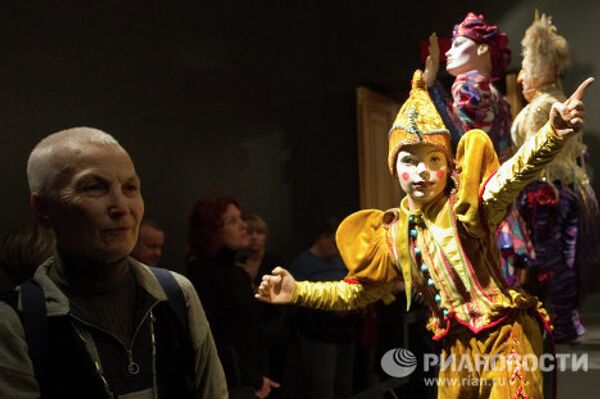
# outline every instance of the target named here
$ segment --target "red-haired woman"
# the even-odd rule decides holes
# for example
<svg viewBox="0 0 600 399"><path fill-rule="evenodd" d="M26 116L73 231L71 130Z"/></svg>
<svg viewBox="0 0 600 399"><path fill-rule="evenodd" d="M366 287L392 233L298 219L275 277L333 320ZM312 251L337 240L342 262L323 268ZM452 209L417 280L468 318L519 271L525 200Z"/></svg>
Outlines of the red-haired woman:
<svg viewBox="0 0 600 399"><path fill-rule="evenodd" d="M194 285L201 299L213 332L230 387L231 398L238 396L243 390L239 386L252 386L250 394L265 399L273 388L279 385L263 375L259 369L259 337L260 305L255 299L250 279L246 271L241 268L237 256L239 251L246 248L249 243L247 226L242 217L241 207L235 199L227 197L216 197L198 201L194 207L189 219L189 237L188 276Z"/></svg>

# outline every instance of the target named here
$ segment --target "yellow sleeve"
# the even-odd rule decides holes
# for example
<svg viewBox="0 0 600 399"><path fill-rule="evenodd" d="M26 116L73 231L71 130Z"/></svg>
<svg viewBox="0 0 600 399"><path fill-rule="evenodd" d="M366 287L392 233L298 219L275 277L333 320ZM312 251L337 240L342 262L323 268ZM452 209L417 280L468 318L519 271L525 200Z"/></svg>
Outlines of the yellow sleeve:
<svg viewBox="0 0 600 399"><path fill-rule="evenodd" d="M379 210L364 210L354 213L343 220L338 229L336 235L337 245L344 263L349 271L346 280L368 285L378 285L400 280L401 276L389 248L387 235L389 231L382 225L384 212Z"/></svg>
<svg viewBox="0 0 600 399"><path fill-rule="evenodd" d="M356 283L348 283L344 281L328 282L313 282L304 281L295 283L297 284L291 299L291 303L308 307L325 310L344 311L356 309L381 299L391 296L391 291L395 285L392 283L374 286L365 285Z"/></svg>
<svg viewBox="0 0 600 399"><path fill-rule="evenodd" d="M487 227L481 225L480 210L480 200L479 196L482 185L499 167L499 162L490 138L483 130L475 129L466 133L459 142L456 153L456 173L459 181L454 209L457 218L463 225L471 236L481 237L487 234Z"/></svg>
<svg viewBox="0 0 600 399"><path fill-rule="evenodd" d="M395 284L401 279L401 275L391 255L387 241L387 229L382 225L384 212L379 210L363 210L348 216L340 225L336 234L337 245L344 263L349 271L344 281L330 282L298 282L291 299L292 303L314 308L339 311L355 309L376 301L380 299L389 300L393 298L391 292Z"/></svg>
<svg viewBox="0 0 600 399"><path fill-rule="evenodd" d="M506 215L507 210L514 199L523 188L538 176L544 165L551 161L561 148L565 139L555 134L549 122L540 129L536 135L525 141L515 155L505 162L485 184L482 190L481 202L488 224L494 228Z"/></svg>

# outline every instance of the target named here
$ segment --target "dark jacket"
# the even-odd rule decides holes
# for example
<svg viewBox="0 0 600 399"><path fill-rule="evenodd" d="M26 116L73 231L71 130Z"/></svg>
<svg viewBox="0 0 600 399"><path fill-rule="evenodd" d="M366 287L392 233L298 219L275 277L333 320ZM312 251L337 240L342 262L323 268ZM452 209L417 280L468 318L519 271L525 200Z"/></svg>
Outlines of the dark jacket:
<svg viewBox="0 0 600 399"><path fill-rule="evenodd" d="M52 392L59 392L46 397L73 397L112 398L113 396L102 375L116 370L102 370L102 360L99 353L117 353L113 351L103 351L103 346L112 344L110 340L102 338L96 327L73 320L70 314L69 300L49 277L48 272L57 260L53 257L36 271L34 279L44 290L48 318L50 375L53 380ZM227 393L223 373L203 310L190 282L182 276L173 273L183 292L188 310L189 330L188 334L191 341L191 360L194 365L193 384L191 398L227 398ZM6 344L0 345L0 384L3 398L40 398L39 386L35 377L19 315L9 304L0 301L0 342ZM171 386L172 378L178 379L172 368L180 365L171 350L174 342L167 345L161 343L173 340L180 342L182 332L167 326L175 321L166 306L167 297L156 279L147 267L130 258L131 269L137 285L153 300L152 313L156 320L161 319L166 322L151 322L149 313L140 322L140 331L146 330L143 325L154 323L157 346L156 362L159 397L172 397L171 392L163 391L161 387ZM137 388L139 392L146 392L153 387L142 380L126 383ZM139 353L133 348L134 356L143 358L147 345L140 345ZM76 395L77 388L85 394ZM140 340L149 338L142 333ZM170 369L164 366L171 363ZM175 341L176 346L182 347Z"/></svg>
<svg viewBox="0 0 600 399"><path fill-rule="evenodd" d="M229 386L238 386L242 385L251 386L257 389L261 388L263 372L259 368L260 345L259 334L261 315L261 305L255 298L250 278L246 271L236 265L236 252L225 248L214 258L193 260L188 265L188 277L198 292L210 323L228 381Z"/></svg>

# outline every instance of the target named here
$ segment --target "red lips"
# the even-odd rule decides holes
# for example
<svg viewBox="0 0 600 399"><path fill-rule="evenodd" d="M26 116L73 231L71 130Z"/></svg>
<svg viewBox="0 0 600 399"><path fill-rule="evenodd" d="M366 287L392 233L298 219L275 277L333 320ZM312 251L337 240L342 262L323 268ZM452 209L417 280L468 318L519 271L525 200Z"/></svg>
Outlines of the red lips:
<svg viewBox="0 0 600 399"><path fill-rule="evenodd" d="M425 182L413 183L413 186L416 188L427 188L432 186L434 184L431 182L427 182L423 181Z"/></svg>

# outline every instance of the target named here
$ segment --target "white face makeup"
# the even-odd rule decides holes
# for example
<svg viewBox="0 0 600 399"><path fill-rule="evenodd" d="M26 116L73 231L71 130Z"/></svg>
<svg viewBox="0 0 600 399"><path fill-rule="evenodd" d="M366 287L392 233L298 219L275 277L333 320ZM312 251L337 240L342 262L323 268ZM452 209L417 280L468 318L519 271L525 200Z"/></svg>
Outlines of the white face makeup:
<svg viewBox="0 0 600 399"><path fill-rule="evenodd" d="M399 152L396 165L397 173L401 187L408 197L410 208L419 208L436 198L444 191L447 183L449 168L447 158L443 152L438 150L433 145L414 145L405 147Z"/></svg>
<svg viewBox="0 0 600 399"><path fill-rule="evenodd" d="M477 61L477 52L478 44L471 39L464 36L458 36L452 41L452 45L450 48L445 54L447 58L447 64L446 68L449 73L454 76L476 69Z"/></svg>

